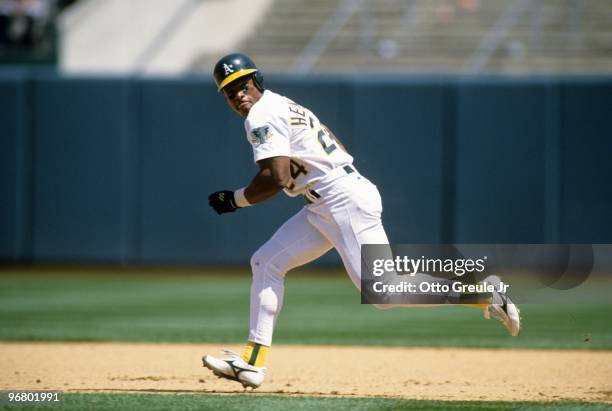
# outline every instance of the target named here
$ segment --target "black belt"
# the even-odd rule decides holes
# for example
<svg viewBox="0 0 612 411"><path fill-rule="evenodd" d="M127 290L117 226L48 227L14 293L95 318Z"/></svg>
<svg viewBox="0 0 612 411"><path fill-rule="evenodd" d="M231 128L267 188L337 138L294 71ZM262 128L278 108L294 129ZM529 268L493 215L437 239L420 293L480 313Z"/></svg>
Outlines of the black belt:
<svg viewBox="0 0 612 411"><path fill-rule="evenodd" d="M342 167L346 174L350 174L355 172L355 170L352 166L348 165L346 165ZM307 190L310 195L316 199L322 198L320 197L322 196L313 189L309 189ZM305 201L309 204L312 204L313 202L312 200L308 198L306 194L304 194L303 197Z"/></svg>
<svg viewBox="0 0 612 411"><path fill-rule="evenodd" d="M351 174L351 173L355 172L355 170L352 166L348 165L344 166L343 167L343 168L347 174Z"/></svg>

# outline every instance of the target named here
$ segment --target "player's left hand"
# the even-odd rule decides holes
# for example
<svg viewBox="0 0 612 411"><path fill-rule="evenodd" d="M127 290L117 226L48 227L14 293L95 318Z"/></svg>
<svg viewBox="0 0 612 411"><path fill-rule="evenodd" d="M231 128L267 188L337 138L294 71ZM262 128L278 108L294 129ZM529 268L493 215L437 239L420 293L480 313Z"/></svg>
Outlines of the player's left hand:
<svg viewBox="0 0 612 411"><path fill-rule="evenodd" d="M213 193L209 195L209 205L220 215L224 213L233 212L239 207L236 205L234 197L234 192L227 190L221 190Z"/></svg>

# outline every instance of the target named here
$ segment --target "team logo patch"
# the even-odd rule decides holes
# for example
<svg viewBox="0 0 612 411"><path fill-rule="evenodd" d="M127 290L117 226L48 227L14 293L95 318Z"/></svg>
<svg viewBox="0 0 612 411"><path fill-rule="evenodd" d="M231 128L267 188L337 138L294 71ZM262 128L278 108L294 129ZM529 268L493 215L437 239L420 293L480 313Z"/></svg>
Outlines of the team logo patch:
<svg viewBox="0 0 612 411"><path fill-rule="evenodd" d="M269 141L272 135L272 132L269 126L262 126L252 130L251 141L256 146L263 144Z"/></svg>
<svg viewBox="0 0 612 411"><path fill-rule="evenodd" d="M233 65L232 64L228 65L229 64L223 64L223 66L225 73L226 76L234 72L233 67L232 69Z"/></svg>

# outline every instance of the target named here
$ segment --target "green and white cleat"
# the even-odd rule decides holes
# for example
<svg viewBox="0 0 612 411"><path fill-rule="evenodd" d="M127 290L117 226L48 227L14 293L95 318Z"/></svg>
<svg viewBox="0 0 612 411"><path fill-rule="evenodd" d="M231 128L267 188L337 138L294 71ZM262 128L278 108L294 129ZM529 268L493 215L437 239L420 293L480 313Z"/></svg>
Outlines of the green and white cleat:
<svg viewBox="0 0 612 411"><path fill-rule="evenodd" d="M208 355L202 356L203 366L209 368L217 377L236 381L242 384L245 388L250 387L254 389L260 386L263 382L265 375L265 367L255 367L247 363L237 354L229 350L223 349L224 355L219 358Z"/></svg>
<svg viewBox="0 0 612 411"><path fill-rule="evenodd" d="M492 296L492 302L484 310L484 316L486 319L495 318L502 322L509 332L511 336L518 336L521 331L521 322L520 311L518 308L507 295L498 291L497 292L498 286L501 281L499 277L495 275L491 275L485 279L486 282L495 286L495 290Z"/></svg>

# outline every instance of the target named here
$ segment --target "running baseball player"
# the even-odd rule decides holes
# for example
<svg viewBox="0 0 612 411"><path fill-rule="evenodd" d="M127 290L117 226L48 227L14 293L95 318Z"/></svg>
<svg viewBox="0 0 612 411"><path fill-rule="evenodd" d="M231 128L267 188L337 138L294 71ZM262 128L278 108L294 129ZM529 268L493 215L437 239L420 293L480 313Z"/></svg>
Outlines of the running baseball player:
<svg viewBox="0 0 612 411"><path fill-rule="evenodd" d="M250 327L247 345L241 355L228 351L221 357L206 355L202 358L204 366L210 369L219 377L237 381L245 387L258 388L264 380L266 363L276 321L283 304L285 274L290 270L314 260L333 248L337 250L354 285L360 290L361 244L389 244L381 219L382 205L378 189L352 165L353 159L339 140L319 119L313 112L288 98L265 89L262 75L252 60L246 55L237 53L222 57L215 66L213 76L229 107L243 118L247 138L252 147L254 158L259 170L247 186L239 189L216 191L209 196L209 204L219 214L228 213L260 203L283 191L290 196L302 196L307 204L280 227L270 239L255 252L251 259L252 281L250 300ZM520 333L520 321L518 309L504 294L494 293L491 303L471 305L483 310L486 318L493 316L502 321L512 336Z"/></svg>

